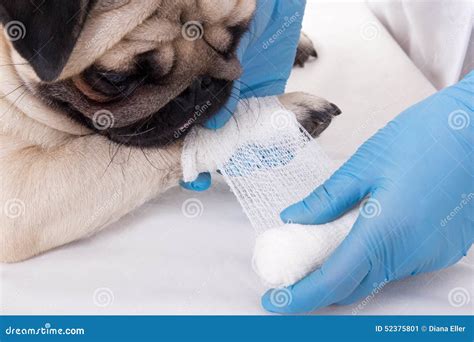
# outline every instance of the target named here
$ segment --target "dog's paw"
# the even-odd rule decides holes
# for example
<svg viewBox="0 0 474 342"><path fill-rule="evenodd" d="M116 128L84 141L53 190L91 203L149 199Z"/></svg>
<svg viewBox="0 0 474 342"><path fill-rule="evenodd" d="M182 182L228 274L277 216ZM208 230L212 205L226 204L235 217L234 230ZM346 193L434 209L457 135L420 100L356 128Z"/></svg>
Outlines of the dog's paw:
<svg viewBox="0 0 474 342"><path fill-rule="evenodd" d="M304 67L305 63L312 57L317 58L318 56L317 52L312 41L311 40L306 34L302 32L301 35L297 50L296 58L295 59L294 66L297 66Z"/></svg>
<svg viewBox="0 0 474 342"><path fill-rule="evenodd" d="M295 113L297 119L302 126L314 137L319 136L330 124L335 116L337 116L343 112L334 104L324 99L307 93L298 92L281 95L279 98L280 102L289 110Z"/></svg>

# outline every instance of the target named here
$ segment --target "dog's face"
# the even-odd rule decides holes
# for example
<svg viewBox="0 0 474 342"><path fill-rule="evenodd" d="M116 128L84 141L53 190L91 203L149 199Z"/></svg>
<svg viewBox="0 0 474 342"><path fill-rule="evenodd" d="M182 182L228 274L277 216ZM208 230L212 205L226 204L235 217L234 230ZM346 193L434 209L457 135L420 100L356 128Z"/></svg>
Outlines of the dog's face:
<svg viewBox="0 0 474 342"><path fill-rule="evenodd" d="M59 109L80 123L116 142L127 145L155 147L167 144L183 136L190 127L203 122L223 108L231 94L233 83L241 75L241 66L236 57L236 50L240 39L247 29L255 10L256 0L17 0L0 0L0 17L12 46L12 56L17 72L29 91L49 105ZM12 22L19 26L21 37L13 40Z"/></svg>

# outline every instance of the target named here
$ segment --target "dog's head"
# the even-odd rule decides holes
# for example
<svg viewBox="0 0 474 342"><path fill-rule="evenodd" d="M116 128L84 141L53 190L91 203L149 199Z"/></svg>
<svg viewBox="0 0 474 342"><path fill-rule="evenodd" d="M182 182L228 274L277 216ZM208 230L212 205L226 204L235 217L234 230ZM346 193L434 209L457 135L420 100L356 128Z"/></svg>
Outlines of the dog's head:
<svg viewBox="0 0 474 342"><path fill-rule="evenodd" d="M12 60L17 72L29 91L50 106L60 110L82 124L118 143L135 146L161 146L179 138L194 124L202 123L223 108L231 94L233 83L241 75L241 67L236 55L238 43L248 27L256 7L256 0L13 0L0 0L0 17L6 37L11 43Z"/></svg>

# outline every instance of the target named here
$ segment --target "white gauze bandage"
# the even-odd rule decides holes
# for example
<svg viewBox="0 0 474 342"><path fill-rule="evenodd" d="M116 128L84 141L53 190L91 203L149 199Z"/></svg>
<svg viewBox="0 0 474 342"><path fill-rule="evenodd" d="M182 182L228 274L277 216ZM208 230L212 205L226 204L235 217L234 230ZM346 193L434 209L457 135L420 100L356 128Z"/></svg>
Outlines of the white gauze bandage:
<svg viewBox="0 0 474 342"><path fill-rule="evenodd" d="M305 226L293 224L284 224L280 218L281 211L290 205L299 201L308 195L331 175L332 168L331 162L319 145L297 121L295 114L285 109L276 97L250 99L240 103L234 116L223 128L215 131L196 126L185 139L182 161L184 181L194 181L200 172L219 170L240 202L257 233L253 262L254 269L267 285L275 287L291 285L322 265L322 264L347 235L355 220L355 214L351 213L332 223L318 226Z"/></svg>

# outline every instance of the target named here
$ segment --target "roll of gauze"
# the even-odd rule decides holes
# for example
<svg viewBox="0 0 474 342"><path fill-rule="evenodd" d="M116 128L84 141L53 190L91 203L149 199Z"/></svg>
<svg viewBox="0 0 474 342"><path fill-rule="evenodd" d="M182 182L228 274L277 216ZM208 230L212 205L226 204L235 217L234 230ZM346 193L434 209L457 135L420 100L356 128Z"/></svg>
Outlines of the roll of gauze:
<svg viewBox="0 0 474 342"><path fill-rule="evenodd" d="M186 137L182 157L183 174L185 182L194 180L200 172L219 170L238 199L256 231L257 236L253 260L254 269L267 285L277 287L292 284L320 266L348 234L355 219L355 214L350 214L332 223L319 226L302 226L283 223L280 218L281 211L290 205L301 200L329 177L333 170L331 162L319 145L304 129L297 121L295 115L284 108L276 97L250 99L240 104L234 116L224 128L215 131L196 126Z"/></svg>

